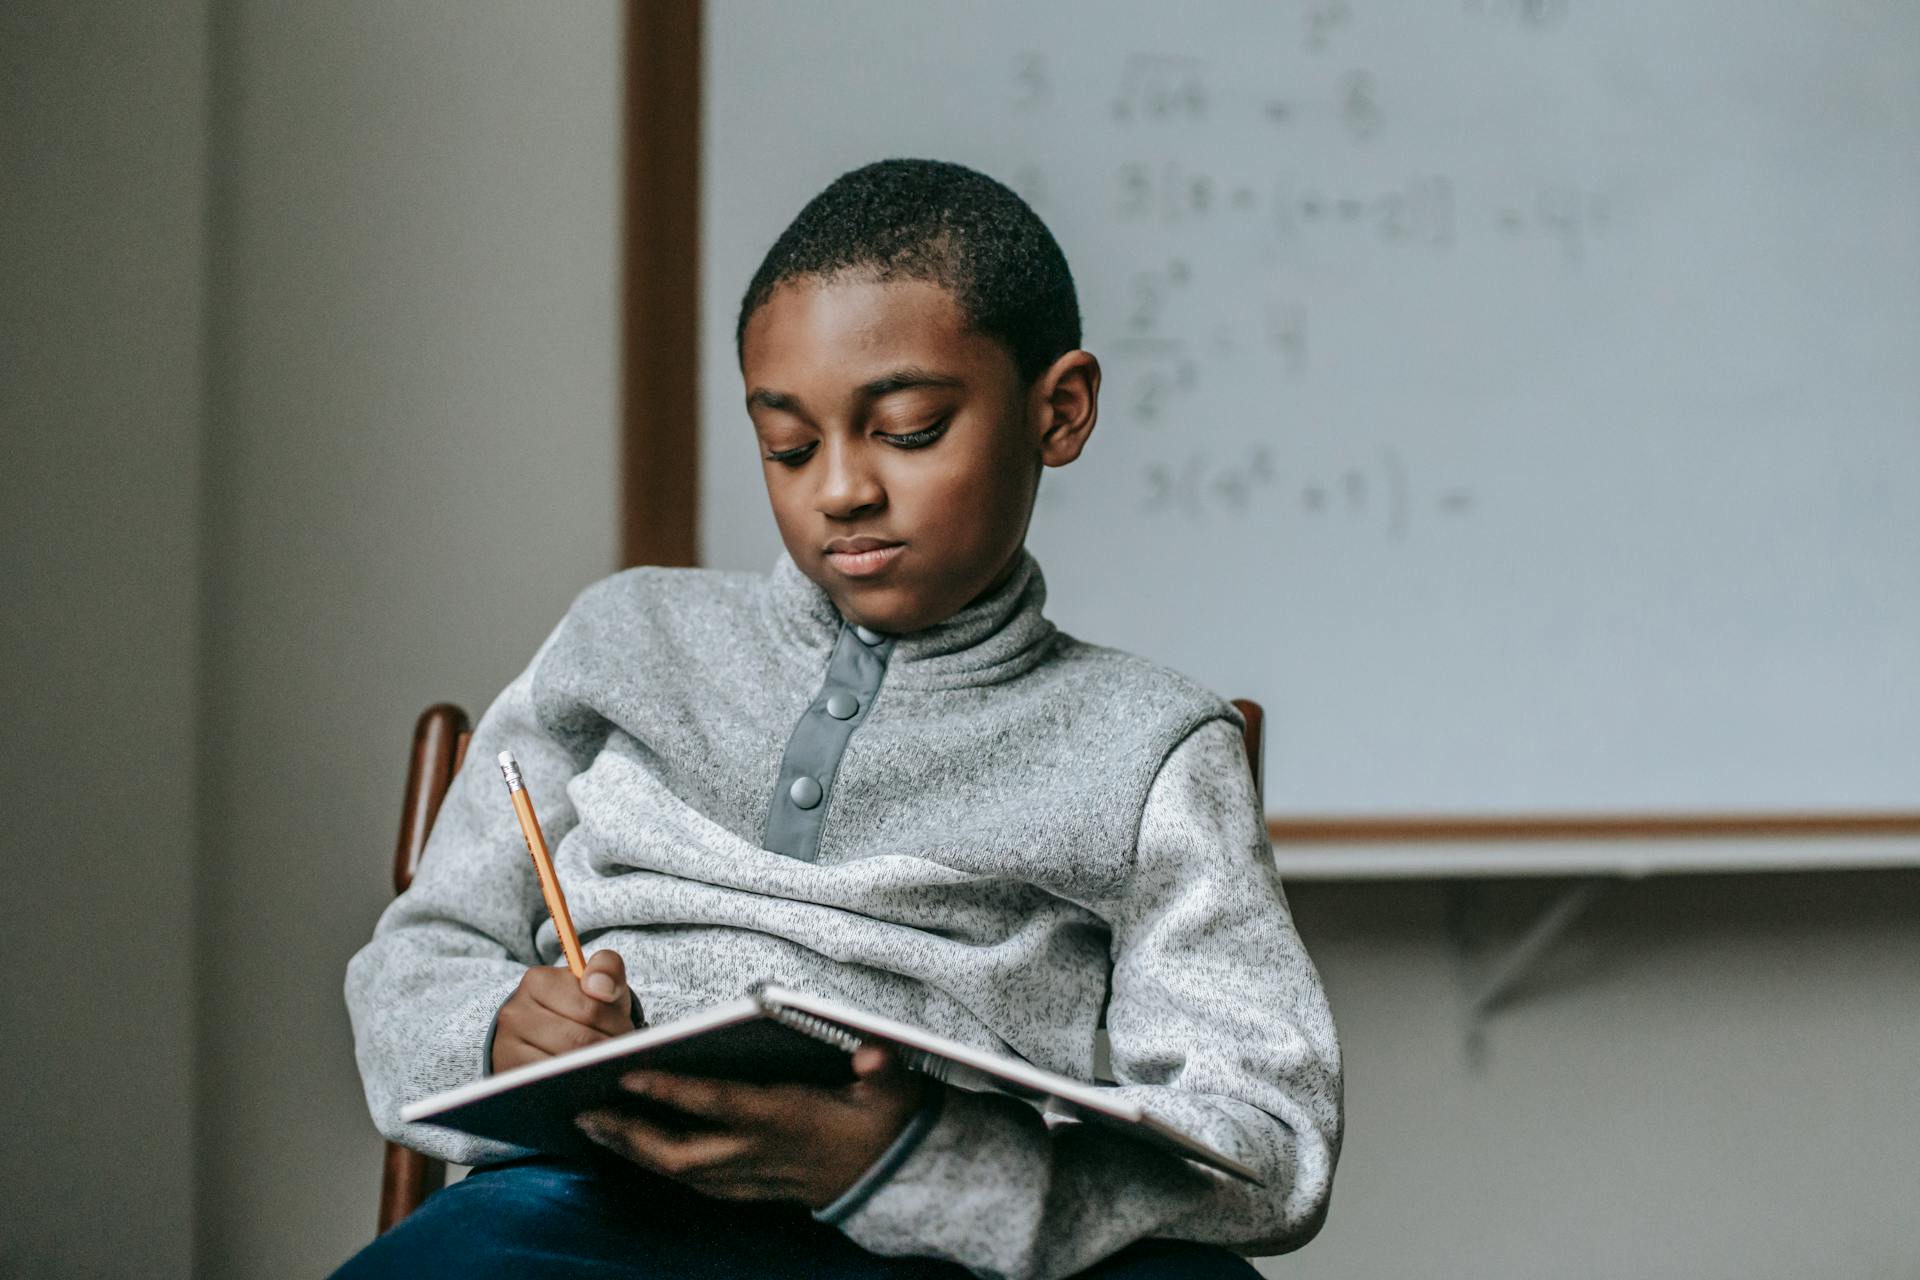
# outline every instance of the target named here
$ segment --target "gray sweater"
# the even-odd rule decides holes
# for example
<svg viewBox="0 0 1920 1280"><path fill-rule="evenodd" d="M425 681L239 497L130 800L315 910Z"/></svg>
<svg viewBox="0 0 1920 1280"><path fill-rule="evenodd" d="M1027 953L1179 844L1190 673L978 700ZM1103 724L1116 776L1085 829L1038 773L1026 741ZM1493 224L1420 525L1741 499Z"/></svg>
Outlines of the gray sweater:
<svg viewBox="0 0 1920 1280"><path fill-rule="evenodd" d="M954 1094L836 1224L869 1251L947 1257L985 1276L1069 1276L1139 1237L1180 1237L1264 1254L1300 1246L1317 1230L1327 1204L1342 1128L1340 1057L1323 989L1290 921L1231 705L1166 668L1064 635L1044 618L1041 570L1026 552L1010 581L942 624L895 638L852 627L784 554L769 575L634 568L591 585L482 719L436 821L413 886L390 905L346 971L346 996L369 1107L382 1134L453 1162L476 1165L523 1154L519 1149L397 1119L402 1104L481 1076L493 1017L528 965L558 963L561 952L492 757L512 749L537 807L584 946L618 950L650 1023L736 997L759 978L832 996L1082 1079L1093 1078L1095 1031L1105 1007L1113 1079L1157 1116L1257 1168L1267 1185L1257 1189L1108 1132L996 1095Z"/></svg>

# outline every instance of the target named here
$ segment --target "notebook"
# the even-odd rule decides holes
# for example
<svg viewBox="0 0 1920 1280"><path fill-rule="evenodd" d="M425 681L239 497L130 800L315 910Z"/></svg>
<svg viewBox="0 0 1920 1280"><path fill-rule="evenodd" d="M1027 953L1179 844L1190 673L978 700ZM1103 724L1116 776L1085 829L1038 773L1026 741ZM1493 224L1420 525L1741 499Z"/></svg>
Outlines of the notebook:
<svg viewBox="0 0 1920 1280"><path fill-rule="evenodd" d="M754 1083L804 1083L831 1087L852 1082L851 1053L868 1040L893 1046L903 1063L962 1089L1008 1093L1060 1114L1114 1128L1190 1160L1260 1186L1251 1168L1166 1124L1108 1087L1089 1084L831 999L763 983L746 995L691 1015L493 1075L406 1105L400 1118L556 1154L602 1157L607 1153L573 1126L574 1115L609 1105L674 1124L676 1115L620 1089L619 1077L638 1068Z"/></svg>

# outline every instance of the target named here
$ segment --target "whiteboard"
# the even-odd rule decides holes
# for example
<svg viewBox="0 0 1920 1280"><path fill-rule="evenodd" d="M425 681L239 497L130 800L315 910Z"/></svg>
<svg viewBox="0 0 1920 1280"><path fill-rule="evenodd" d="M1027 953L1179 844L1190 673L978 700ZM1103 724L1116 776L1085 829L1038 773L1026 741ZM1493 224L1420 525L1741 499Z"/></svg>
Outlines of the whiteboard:
<svg viewBox="0 0 1920 1280"><path fill-rule="evenodd" d="M765 250L803 203L841 172L887 155L932 156L977 166L1022 192L1051 226L1075 271L1089 348L1105 370L1099 425L1085 457L1045 478L1029 541L1049 580L1049 613L1070 633L1148 655L1268 710L1266 798L1277 815L1911 809L1920 798L1920 4L1704 0L1047 4L712 1L706 41L702 249L702 547L706 564L764 571L778 554L731 342L738 301Z"/></svg>

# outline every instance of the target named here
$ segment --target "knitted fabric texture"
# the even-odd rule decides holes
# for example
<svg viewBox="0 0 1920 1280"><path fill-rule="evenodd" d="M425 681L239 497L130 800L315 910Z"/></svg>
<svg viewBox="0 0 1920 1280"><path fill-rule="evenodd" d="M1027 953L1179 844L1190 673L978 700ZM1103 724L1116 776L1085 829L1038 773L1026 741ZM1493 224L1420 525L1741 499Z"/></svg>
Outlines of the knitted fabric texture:
<svg viewBox="0 0 1920 1280"><path fill-rule="evenodd" d="M941 624L896 638L881 689L837 762L815 863L759 848L788 733L815 696L843 621L828 596L783 554L770 575L634 568L590 586L474 729L470 761L513 750L541 817L583 946L618 950L650 1023L731 999L762 978L831 996L1083 1079L1092 1079L1095 1027L1106 1006L1113 1076L1155 1114L1260 1170L1267 1186L1254 1189L1106 1131L1053 1118L1008 1097L955 1095L906 1162L837 1225L873 1252L948 1257L985 1276L1067 1276L1142 1236L1175 1236L1270 1252L1303 1244L1323 1217L1341 1132L1340 1058L1321 986L1290 922L1231 706L1171 670L1061 634L1044 616L1044 576L1025 551L1008 582ZM411 888L391 904L347 969L346 995L370 1111L383 1134L455 1163L480 1164L523 1154L519 1149L397 1119L402 1104L479 1077L491 1020L528 965L558 963L561 951L498 775L470 766L453 779Z"/></svg>

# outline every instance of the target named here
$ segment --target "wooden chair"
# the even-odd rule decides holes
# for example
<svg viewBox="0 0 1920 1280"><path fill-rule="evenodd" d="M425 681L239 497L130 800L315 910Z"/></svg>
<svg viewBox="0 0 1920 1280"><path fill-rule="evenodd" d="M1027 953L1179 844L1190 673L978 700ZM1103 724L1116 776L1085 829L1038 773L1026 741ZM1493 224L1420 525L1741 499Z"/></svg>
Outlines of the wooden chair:
<svg viewBox="0 0 1920 1280"><path fill-rule="evenodd" d="M451 703L438 703L428 707L416 721L407 774L401 822L393 860L393 884L396 897L410 886L437 813L453 778L462 763L472 733L466 712ZM445 1163L391 1141L386 1141L378 1226L381 1235L407 1216L445 1182Z"/></svg>
<svg viewBox="0 0 1920 1280"><path fill-rule="evenodd" d="M463 760L471 734L470 720L462 709L446 702L429 706L417 719L407 773L402 816L393 862L393 883L396 896L409 888L444 796ZM378 1229L382 1235L445 1184L445 1163L388 1140L385 1149ZM1244 741L1257 795L1261 787L1263 752L1263 710L1257 702L1236 698L1233 704L1245 718Z"/></svg>

